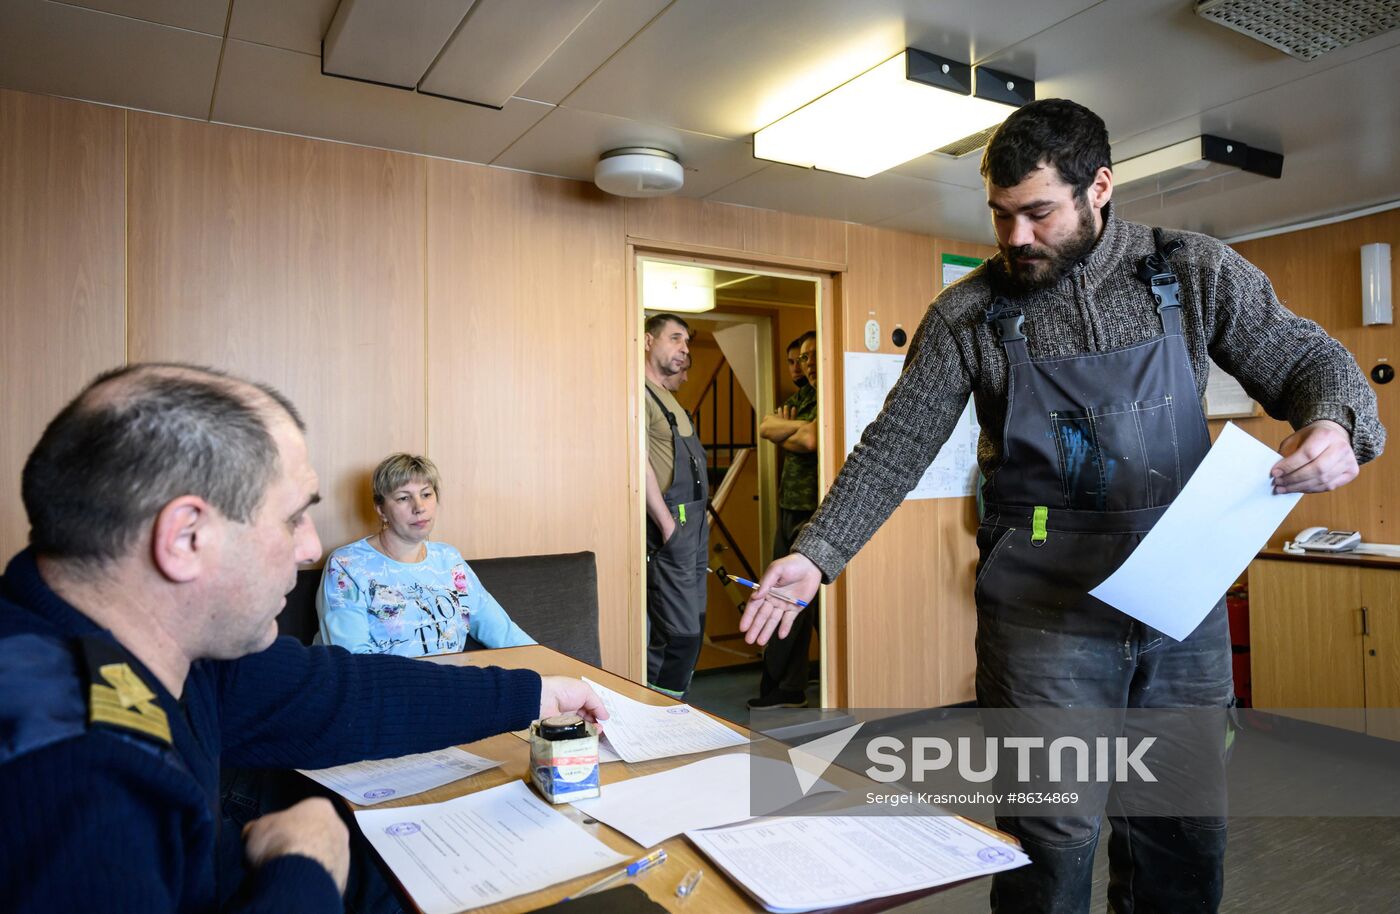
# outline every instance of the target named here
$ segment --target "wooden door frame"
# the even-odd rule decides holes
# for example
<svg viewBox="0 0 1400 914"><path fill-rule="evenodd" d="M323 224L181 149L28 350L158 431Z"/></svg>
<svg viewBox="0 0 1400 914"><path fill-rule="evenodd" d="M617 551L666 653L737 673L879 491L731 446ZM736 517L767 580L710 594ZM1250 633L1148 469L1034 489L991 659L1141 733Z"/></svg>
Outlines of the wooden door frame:
<svg viewBox="0 0 1400 914"><path fill-rule="evenodd" d="M819 491L824 495L840 463L842 335L838 284L846 264L652 240L628 235L625 246L626 307L633 329L626 365L629 406L628 438L633 459L629 468L630 494L634 508L629 514L628 678L644 683L646 675L645 546L645 444L642 418L644 399L643 371L644 349L641 294L637 278L642 257L699 265L730 271L777 275L810 280L816 282L816 321L818 353L821 364L819 372ZM821 704L829 707L848 693L847 672L844 666L844 586L822 585L818 633L821 663Z"/></svg>

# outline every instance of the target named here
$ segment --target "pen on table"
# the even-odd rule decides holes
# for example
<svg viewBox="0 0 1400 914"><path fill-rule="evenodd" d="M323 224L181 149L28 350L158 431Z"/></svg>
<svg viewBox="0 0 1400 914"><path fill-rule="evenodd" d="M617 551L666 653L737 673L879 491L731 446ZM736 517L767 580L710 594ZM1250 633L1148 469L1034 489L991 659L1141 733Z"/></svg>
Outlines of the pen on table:
<svg viewBox="0 0 1400 914"><path fill-rule="evenodd" d="M667 852L663 849L658 849L631 863L625 867L565 898L565 901L592 893L606 887L623 878L634 876L646 870L664 863L667 858Z"/></svg>
<svg viewBox="0 0 1400 914"><path fill-rule="evenodd" d="M769 594L777 599L805 608L808 606L808 602L797 599L777 590L770 590ZM756 583L734 575L728 575L729 579L739 584L756 591L758 590L760 585Z"/></svg>
<svg viewBox="0 0 1400 914"><path fill-rule="evenodd" d="M696 869L688 872L678 885L675 891L676 896L686 898L692 895L697 889L703 875L703 870Z"/></svg>

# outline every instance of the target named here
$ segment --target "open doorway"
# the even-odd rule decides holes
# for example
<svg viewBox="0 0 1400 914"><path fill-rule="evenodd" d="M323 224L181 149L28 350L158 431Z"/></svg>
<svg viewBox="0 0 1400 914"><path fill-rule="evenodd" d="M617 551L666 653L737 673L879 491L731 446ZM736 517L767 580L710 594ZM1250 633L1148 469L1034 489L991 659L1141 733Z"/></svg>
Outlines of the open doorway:
<svg viewBox="0 0 1400 914"><path fill-rule="evenodd" d="M662 314L676 314L688 327L685 362L674 360L656 376L685 415L674 433L693 432L703 449L708 528L703 561L690 564L704 573L703 630L688 694L690 702L725 717L739 720L780 670L765 670L765 650L745 643L737 625L750 590L737 580L757 580L773 557L786 518L789 535L792 517L780 502L792 503L796 454L760 426L810 382L788 346L805 338L814 372L822 341L819 336L822 276L670 256L638 254L636 282L642 322ZM675 467L656 453L674 451L673 432L651 402L665 408L646 383L648 352L644 333L639 403L643 409L638 447L645 465L657 464L659 491L675 480ZM799 682L801 696L811 706L821 705L821 625L816 625L804 650L787 644L784 652L787 683ZM653 566L659 542L654 520L643 520L648 536L642 603L667 600L647 587L646 578L669 573L665 561ZM812 444L804 457L811 470L811 507L815 507L820 428L814 388L798 401L810 404ZM643 645L655 630L644 616ZM638 510L646 518L645 490Z"/></svg>

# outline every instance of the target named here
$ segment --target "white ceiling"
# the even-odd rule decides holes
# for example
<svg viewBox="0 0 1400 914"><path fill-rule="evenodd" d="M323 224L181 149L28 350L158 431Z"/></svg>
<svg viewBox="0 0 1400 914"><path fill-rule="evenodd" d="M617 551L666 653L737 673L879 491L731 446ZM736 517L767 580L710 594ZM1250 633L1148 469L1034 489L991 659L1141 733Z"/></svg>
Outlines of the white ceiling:
<svg viewBox="0 0 1400 914"><path fill-rule="evenodd" d="M588 180L599 152L626 145L661 145L678 154L688 173L681 195L886 226L979 242L992 239L974 155L956 161L928 155L865 181L754 160L751 133L908 45L1035 79L1037 97L1072 97L1105 117L1119 160L1208 131L1286 155L1282 180L1239 176L1163 201L1133 204L1133 218L1229 237L1400 199L1400 30L1303 63L1192 14L1192 0L656 0L601 0L528 77L501 110L321 74L320 47L339 0L0 0L0 86L209 120ZM538 1L519 7L522 48L538 29ZM498 55L517 71L521 60Z"/></svg>

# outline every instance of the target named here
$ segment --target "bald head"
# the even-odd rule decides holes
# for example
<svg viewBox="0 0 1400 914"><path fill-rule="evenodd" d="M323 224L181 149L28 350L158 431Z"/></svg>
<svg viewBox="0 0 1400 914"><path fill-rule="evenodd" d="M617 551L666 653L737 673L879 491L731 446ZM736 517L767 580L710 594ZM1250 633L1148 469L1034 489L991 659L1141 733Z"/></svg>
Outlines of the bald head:
<svg viewBox="0 0 1400 914"><path fill-rule="evenodd" d="M47 558L102 563L124 555L165 504L183 495L198 495L231 520L247 522L278 470L278 447L271 433L279 423L291 423L300 431L305 426L292 404L276 390L209 369L180 364L150 363L129 366L100 375L55 417L28 458L22 475L22 497L31 526L30 543L38 554Z"/></svg>

